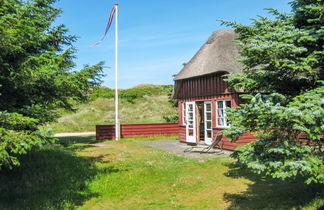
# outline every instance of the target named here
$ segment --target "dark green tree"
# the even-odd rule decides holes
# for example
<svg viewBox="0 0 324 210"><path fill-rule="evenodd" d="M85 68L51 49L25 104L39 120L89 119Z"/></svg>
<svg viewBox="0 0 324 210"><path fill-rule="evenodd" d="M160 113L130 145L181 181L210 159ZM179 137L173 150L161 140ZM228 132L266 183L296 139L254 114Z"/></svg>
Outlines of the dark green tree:
<svg viewBox="0 0 324 210"><path fill-rule="evenodd" d="M245 132L254 132L259 140L243 147L235 155L239 162L257 173L266 174L276 178L285 179L294 179L301 176L308 183L324 183L323 149L322 151L324 124L324 90L323 86L324 74L323 66L324 21L324 8L323 1L315 0L295 0L290 3L292 7L292 13L284 14L274 9L268 9L274 18L259 17L249 26L223 21L226 25L234 27L236 32L240 34L237 42L241 47L242 62L244 69L241 74L229 75L227 81L236 89L248 93L244 97L248 102L236 109L229 110L228 116L232 126L224 132L228 136L235 141L239 135ZM299 135L306 135L307 141L301 143Z"/></svg>
<svg viewBox="0 0 324 210"><path fill-rule="evenodd" d="M88 91L101 83L102 69L103 63L101 62L93 66L86 66L82 69L78 71L73 71L75 64L73 61L75 50L72 44L76 39L76 37L68 34L67 28L63 25L54 25L54 21L61 12L61 10L53 7L54 0L0 0L0 103L0 167L3 165L11 166L19 163L16 155L25 153L36 145L41 145L51 140L45 133L41 133L37 128L40 124L54 120L57 116L53 110L60 107L71 109L74 102L79 102L87 100Z"/></svg>

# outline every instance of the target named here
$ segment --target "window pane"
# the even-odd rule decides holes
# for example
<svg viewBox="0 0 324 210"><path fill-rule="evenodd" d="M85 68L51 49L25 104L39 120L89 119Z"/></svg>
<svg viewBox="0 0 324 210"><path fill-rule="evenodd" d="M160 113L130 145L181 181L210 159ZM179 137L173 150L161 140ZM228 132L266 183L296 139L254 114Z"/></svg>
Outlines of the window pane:
<svg viewBox="0 0 324 210"><path fill-rule="evenodd" d="M211 129L211 122L206 122L206 127L207 129Z"/></svg>
<svg viewBox="0 0 324 210"><path fill-rule="evenodd" d="M206 113L206 120L211 120L211 113Z"/></svg>
<svg viewBox="0 0 324 210"><path fill-rule="evenodd" d="M223 109L218 109L217 114L218 117L223 117Z"/></svg>
<svg viewBox="0 0 324 210"><path fill-rule="evenodd" d="M218 118L218 126L224 126L224 119L222 118Z"/></svg>
<svg viewBox="0 0 324 210"><path fill-rule="evenodd" d="M231 101L226 101L225 104L226 102L226 107L231 107Z"/></svg>
<svg viewBox="0 0 324 210"><path fill-rule="evenodd" d="M223 101L217 101L217 107L219 108L223 108Z"/></svg>
<svg viewBox="0 0 324 210"><path fill-rule="evenodd" d="M193 111L193 105L191 103L189 106L189 111Z"/></svg>
<svg viewBox="0 0 324 210"><path fill-rule="evenodd" d="M207 130L206 132L207 136L207 138L211 138L211 130Z"/></svg>
<svg viewBox="0 0 324 210"><path fill-rule="evenodd" d="M191 136L193 136L193 129L189 129L188 131L188 135Z"/></svg>
<svg viewBox="0 0 324 210"><path fill-rule="evenodd" d="M205 107L206 107L206 111L211 111L211 104L209 103L207 103Z"/></svg>
<svg viewBox="0 0 324 210"><path fill-rule="evenodd" d="M228 120L226 118L225 120L225 124L226 126L230 126L230 124Z"/></svg>

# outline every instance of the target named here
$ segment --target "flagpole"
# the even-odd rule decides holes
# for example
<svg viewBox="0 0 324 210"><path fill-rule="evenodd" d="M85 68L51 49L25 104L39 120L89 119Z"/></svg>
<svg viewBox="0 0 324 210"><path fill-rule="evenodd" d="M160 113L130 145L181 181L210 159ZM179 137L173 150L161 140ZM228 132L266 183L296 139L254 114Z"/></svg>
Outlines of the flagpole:
<svg viewBox="0 0 324 210"><path fill-rule="evenodd" d="M120 137L119 134L120 134L119 127L118 107L118 3L115 3L115 10L116 14L115 21L115 140L118 141Z"/></svg>

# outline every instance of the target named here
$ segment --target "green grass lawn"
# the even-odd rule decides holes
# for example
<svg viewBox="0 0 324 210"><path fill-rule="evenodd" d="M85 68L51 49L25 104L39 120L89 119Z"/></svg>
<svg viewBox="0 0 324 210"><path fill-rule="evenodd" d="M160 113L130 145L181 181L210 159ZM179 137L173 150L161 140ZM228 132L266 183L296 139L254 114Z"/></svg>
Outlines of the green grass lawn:
<svg viewBox="0 0 324 210"><path fill-rule="evenodd" d="M3 170L0 174L0 209L148 209L317 209L324 205L323 192L322 186L307 186L298 181L285 183L254 175L245 170L236 168L230 158L218 158L211 160L195 160L183 158L167 152L143 146L137 142L144 139L124 139L118 142L108 141L99 143L92 137L60 138L60 144L48 146L22 157L21 166L11 170ZM153 138L145 140L153 140L158 138Z"/></svg>

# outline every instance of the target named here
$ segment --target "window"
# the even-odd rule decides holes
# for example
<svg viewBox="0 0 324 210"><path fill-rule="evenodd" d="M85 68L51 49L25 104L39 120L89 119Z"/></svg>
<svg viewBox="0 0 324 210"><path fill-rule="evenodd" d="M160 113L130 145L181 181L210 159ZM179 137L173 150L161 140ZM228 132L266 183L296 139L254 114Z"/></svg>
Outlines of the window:
<svg viewBox="0 0 324 210"><path fill-rule="evenodd" d="M216 101L217 105L216 110L217 116L216 114L216 119L217 127L228 127L230 126L228 122L227 123L226 112L226 108L230 108L231 106L231 101L229 100L220 100Z"/></svg>
<svg viewBox="0 0 324 210"><path fill-rule="evenodd" d="M185 125L186 125L186 105L184 101L182 104L182 124Z"/></svg>

